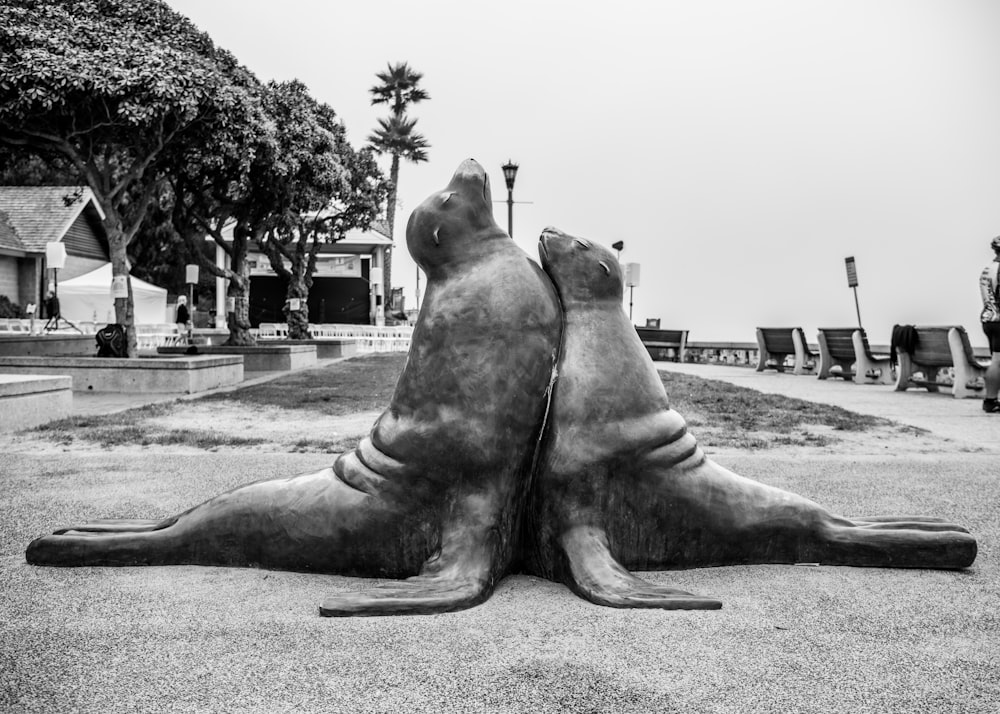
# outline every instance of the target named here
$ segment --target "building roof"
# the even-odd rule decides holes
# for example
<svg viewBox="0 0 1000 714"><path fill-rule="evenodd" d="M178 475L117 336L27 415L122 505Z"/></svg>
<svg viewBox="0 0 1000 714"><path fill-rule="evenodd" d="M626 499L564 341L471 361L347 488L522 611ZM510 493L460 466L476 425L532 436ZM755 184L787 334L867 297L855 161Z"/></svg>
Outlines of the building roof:
<svg viewBox="0 0 1000 714"><path fill-rule="evenodd" d="M0 215L4 216L15 237L20 243L20 249L30 253L44 253L46 243L60 241L80 214L86 210L94 210L96 218L103 219L104 215L89 187L73 186L0 186ZM9 238L0 220L0 245L7 247Z"/></svg>
<svg viewBox="0 0 1000 714"><path fill-rule="evenodd" d="M24 253L24 247L18 236L16 231L3 210L0 210L0 250L11 250L20 253Z"/></svg>
<svg viewBox="0 0 1000 714"><path fill-rule="evenodd" d="M367 254L373 252L374 247L393 246L393 242L388 236L385 222L381 220L372 221L371 228L367 230L355 229L349 230L341 240L323 245L320 250L320 254L324 255L333 254ZM227 242L232 240L235 223L229 223L223 228L222 235ZM250 250L255 250L257 246L253 245ZM212 237L205 237L210 241Z"/></svg>

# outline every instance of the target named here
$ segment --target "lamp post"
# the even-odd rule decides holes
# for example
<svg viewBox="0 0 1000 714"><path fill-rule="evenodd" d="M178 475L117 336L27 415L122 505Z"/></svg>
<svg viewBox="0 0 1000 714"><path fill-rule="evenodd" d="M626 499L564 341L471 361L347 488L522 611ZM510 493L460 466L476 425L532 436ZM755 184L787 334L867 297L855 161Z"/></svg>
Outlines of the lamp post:
<svg viewBox="0 0 1000 714"><path fill-rule="evenodd" d="M199 279L199 266L196 264L189 264L185 265L186 281L189 287L188 312L189 312L188 331L188 344L193 344L193 322L195 305L193 299L194 285L198 283Z"/></svg>
<svg viewBox="0 0 1000 714"><path fill-rule="evenodd" d="M48 321L44 327L44 331L58 330L60 321L64 322L78 332L82 332L71 322L62 318L58 294L58 270L64 268L67 256L65 244L58 242L47 242L45 250L47 267L53 270L53 278L51 296L46 302L48 317Z"/></svg>
<svg viewBox="0 0 1000 714"><path fill-rule="evenodd" d="M508 162L502 166L502 169L508 193L507 203L508 207L508 235L513 238L512 222L513 208L513 198L512 194L516 176L519 166L508 159Z"/></svg>

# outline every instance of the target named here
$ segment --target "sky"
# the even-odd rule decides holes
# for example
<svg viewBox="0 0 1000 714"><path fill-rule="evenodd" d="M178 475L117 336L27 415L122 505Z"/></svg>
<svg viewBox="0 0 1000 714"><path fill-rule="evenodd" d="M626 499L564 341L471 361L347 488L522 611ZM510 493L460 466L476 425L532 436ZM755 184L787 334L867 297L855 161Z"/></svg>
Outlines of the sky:
<svg viewBox="0 0 1000 714"><path fill-rule="evenodd" d="M417 275L403 239L407 217L425 198L444 187L461 161L473 157L490 173L497 224L507 229L506 193L501 167L509 158L520 165L514 189L513 239L537 260L537 237L547 225L607 245L623 240L622 262L639 263L640 281L631 293L633 322L659 317L664 328L688 329L692 341L754 341L756 326L802 326L813 342L817 328L854 326L860 317L872 343L888 344L893 324L964 324L974 345L986 345L979 323L978 274L993 256L988 244L1000 229L1000 3L990 0L629 0L623 2L362 0L167 0L264 81L298 79L340 115L352 144L360 148L387 108L370 104L369 89L389 63L404 61L420 73L430 99L411 108L418 129L430 143L429 162L401 166L392 280L413 307ZM854 256L858 273L857 306L845 272L844 258ZM622 309L630 310L627 288Z"/></svg>

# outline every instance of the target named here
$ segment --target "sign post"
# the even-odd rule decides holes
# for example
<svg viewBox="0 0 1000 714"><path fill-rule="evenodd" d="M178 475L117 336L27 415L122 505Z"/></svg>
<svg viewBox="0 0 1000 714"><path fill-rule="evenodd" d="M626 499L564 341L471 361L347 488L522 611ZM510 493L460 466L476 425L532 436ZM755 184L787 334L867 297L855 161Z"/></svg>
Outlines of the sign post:
<svg viewBox="0 0 1000 714"><path fill-rule="evenodd" d="M187 339L189 344L193 344L193 326L195 305L193 297L194 293L194 287L199 281L199 266L196 264L186 264L185 271L186 282L189 287L189 297L188 302L189 318L187 327L188 329Z"/></svg>
<svg viewBox="0 0 1000 714"><path fill-rule="evenodd" d="M639 286L640 267L640 263L630 262L625 265L625 283L629 288L629 319L632 320L633 294L634 287Z"/></svg>
<svg viewBox="0 0 1000 714"><path fill-rule="evenodd" d="M854 292L855 303L859 329L863 329L860 314L857 292L858 281L855 260L853 256L845 258L845 260L848 282L848 286L852 288Z"/></svg>

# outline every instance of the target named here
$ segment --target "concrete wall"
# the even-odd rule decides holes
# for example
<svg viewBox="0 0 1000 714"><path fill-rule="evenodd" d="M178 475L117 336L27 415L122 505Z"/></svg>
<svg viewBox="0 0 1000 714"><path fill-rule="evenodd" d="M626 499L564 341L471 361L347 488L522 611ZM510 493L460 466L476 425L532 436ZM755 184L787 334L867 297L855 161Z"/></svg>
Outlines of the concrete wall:
<svg viewBox="0 0 1000 714"><path fill-rule="evenodd" d="M52 421L70 416L72 409L72 381L70 377L62 376L40 376L12 375L2 374L0 378L0 432L11 432L31 428Z"/></svg>
<svg viewBox="0 0 1000 714"><path fill-rule="evenodd" d="M241 383L244 377L243 360L239 355L223 356L186 356L171 358L122 359L89 357L0 357L0 372L12 374L39 374L69 376L73 378L73 390L126 393L195 393L222 386L229 386Z"/></svg>
<svg viewBox="0 0 1000 714"><path fill-rule="evenodd" d="M54 356L58 355L67 356L93 356L97 353L96 339L94 335L50 334L39 335L0 335L0 356ZM36 325L44 324L44 321L36 320Z"/></svg>
<svg viewBox="0 0 1000 714"><path fill-rule="evenodd" d="M313 344L288 345L275 345L241 346L209 345L196 345L199 354L212 355L238 355L242 358L245 372L285 371L316 366L317 350ZM156 348L159 354L184 354L189 348L185 346L165 346Z"/></svg>

